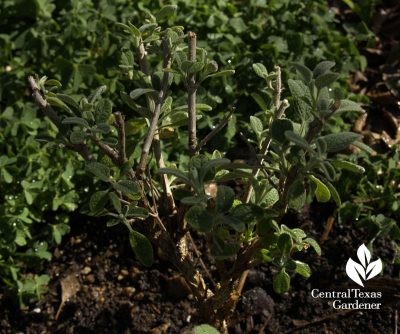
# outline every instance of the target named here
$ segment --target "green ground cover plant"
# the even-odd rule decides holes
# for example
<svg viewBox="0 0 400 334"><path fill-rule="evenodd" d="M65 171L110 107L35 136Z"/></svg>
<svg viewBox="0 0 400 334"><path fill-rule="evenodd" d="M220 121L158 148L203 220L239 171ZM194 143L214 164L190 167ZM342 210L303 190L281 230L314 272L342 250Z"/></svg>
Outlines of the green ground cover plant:
<svg viewBox="0 0 400 334"><path fill-rule="evenodd" d="M76 152L85 161L86 171L99 181L97 191L90 191L90 201L83 211L89 215L107 217L109 227L121 224L126 226L131 246L138 260L145 266L153 265L155 247L185 279L198 303L198 319L226 332L228 322L234 311L250 268L265 261L276 268L273 282L274 290L279 293L287 292L294 273L308 278L312 272L307 264L296 259L296 253L312 248L320 255L320 246L300 228L290 228L281 222L288 209L300 209L315 198L320 202L334 201L340 207L340 197L333 184L341 169L361 171L361 167L335 155L352 144L364 148L360 135L351 132L321 133L329 120L343 113L363 112L357 103L339 97L330 87L338 78L332 61L320 61L312 70L300 63L291 64L294 79L283 81L280 66L269 69L256 61L248 66L263 83L259 100L263 110L248 117L250 126L234 128L236 132L246 131L247 145L254 154L251 162L236 163L225 157L224 152L207 148L211 139L228 129L236 110L225 107L225 112L215 127L203 136L198 134L198 123L212 107L200 100L213 86L210 82L228 77L235 78L235 70L220 68L217 61L208 54L207 49L197 45L197 35L193 32L185 32L183 27L163 24L178 8L169 4L153 14L149 12L140 26L129 22L116 24L121 33L120 104L107 94L108 85L102 85L88 95L63 92L61 82L55 79L28 77L35 102L58 129L58 135L51 142ZM168 149L169 133L179 133L181 159L174 160ZM216 272L210 272L209 261L216 264ZM233 184L240 184L243 192L235 191ZM205 247L202 255L197 248L200 242Z"/></svg>

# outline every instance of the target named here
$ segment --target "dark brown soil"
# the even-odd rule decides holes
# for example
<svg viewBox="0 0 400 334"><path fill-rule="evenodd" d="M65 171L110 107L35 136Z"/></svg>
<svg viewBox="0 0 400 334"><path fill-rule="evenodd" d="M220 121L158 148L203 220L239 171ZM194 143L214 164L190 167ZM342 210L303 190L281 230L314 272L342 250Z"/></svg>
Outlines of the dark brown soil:
<svg viewBox="0 0 400 334"><path fill-rule="evenodd" d="M0 306L0 333L181 333L190 328L195 314L195 304L179 277L170 269L168 264L159 260L149 269L143 267L135 259L128 242L125 229L117 227L108 230L102 222L84 221L84 217L77 217L72 225L72 232L68 240L55 250L53 259L46 272L52 277L48 293L42 300L25 311L18 310L3 296ZM328 304L328 300L314 299L310 295L312 288L324 291L357 288L345 274L345 266L349 257L355 258L358 246L365 241L362 232L351 226L337 226L322 245L323 253L321 257L316 256L310 248L301 259L310 264L314 273L308 281L296 275L292 280L292 286L289 293L282 295L274 294L272 287L272 270L270 266L262 266L250 272L243 295L231 325L230 333L394 333L396 303L399 307L400 284L389 278L398 275L399 268L391 266L395 255L389 240L383 240L375 245L373 257L380 257L385 265L383 277L373 279L374 283L368 290L383 291L383 306L382 310L354 311L336 311ZM293 214L288 221L300 221L305 230L318 240L323 232L324 222L332 212L330 206L318 206L299 214ZM76 277L79 290L65 305L56 321L55 316L62 297L61 281L70 275Z"/></svg>

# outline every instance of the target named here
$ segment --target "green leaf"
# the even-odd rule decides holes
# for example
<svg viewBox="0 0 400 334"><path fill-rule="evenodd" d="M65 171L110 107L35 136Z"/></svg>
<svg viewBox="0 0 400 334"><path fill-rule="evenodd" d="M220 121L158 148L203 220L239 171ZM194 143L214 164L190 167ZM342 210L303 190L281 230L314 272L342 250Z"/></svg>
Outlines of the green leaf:
<svg viewBox="0 0 400 334"><path fill-rule="evenodd" d="M278 248L284 256L285 255L289 255L291 250L293 246L293 241L290 235L286 233L283 233L279 235L279 236L277 244Z"/></svg>
<svg viewBox="0 0 400 334"><path fill-rule="evenodd" d="M328 161L325 160L320 163L320 167L324 174L326 178L330 181L334 181L337 175L337 174L335 169L329 161Z"/></svg>
<svg viewBox="0 0 400 334"><path fill-rule="evenodd" d="M123 192L125 194L136 195L140 194L140 190L139 187L136 182L129 180L121 180L117 182L119 183L113 183L112 185L115 190Z"/></svg>
<svg viewBox="0 0 400 334"><path fill-rule="evenodd" d="M288 85L293 99L293 103L291 103L295 109L297 118L302 121L306 121L311 118L312 112L312 106L311 102L312 100L309 88L300 80L296 80L288 79ZM295 121L298 121L298 119L291 119Z"/></svg>
<svg viewBox="0 0 400 334"><path fill-rule="evenodd" d="M265 195L262 202L263 206L268 208L273 206L279 199L279 194L276 188L271 188Z"/></svg>
<svg viewBox="0 0 400 334"><path fill-rule="evenodd" d="M98 103L96 107L95 117L96 123L106 123L108 120L112 113L112 104L110 100L108 99L101 99Z"/></svg>
<svg viewBox="0 0 400 334"><path fill-rule="evenodd" d="M188 205L195 205L199 204L206 203L207 199L207 197L206 196L200 197L202 196L188 196L181 199L181 203Z"/></svg>
<svg viewBox="0 0 400 334"><path fill-rule="evenodd" d="M311 80L313 76L313 72L307 67L299 63L293 63L291 64L301 75L303 80L308 84Z"/></svg>
<svg viewBox="0 0 400 334"><path fill-rule="evenodd" d="M327 152L337 152L342 150L346 148L355 141L360 138L360 135L352 132L343 132L339 133L329 134L321 137L326 143L327 145Z"/></svg>
<svg viewBox="0 0 400 334"><path fill-rule="evenodd" d="M121 213L122 211L121 203L119 198L115 193L111 192L110 194L109 192L109 197L114 208L118 213Z"/></svg>
<svg viewBox="0 0 400 334"><path fill-rule="evenodd" d="M86 137L86 136L85 132L77 130L75 131L73 131L70 135L70 140L72 144L79 144L84 142Z"/></svg>
<svg viewBox="0 0 400 334"><path fill-rule="evenodd" d="M235 196L234 192L230 187L224 186L218 186L217 197L216 201L217 207L217 211L218 211L223 213L229 211L232 206Z"/></svg>
<svg viewBox="0 0 400 334"><path fill-rule="evenodd" d="M282 118L284 119L276 119L272 122L271 127L271 137L280 143L282 143L286 142L287 138L286 139L285 132L288 131L292 131L292 133L294 129L292 121L288 119Z"/></svg>
<svg viewBox="0 0 400 334"><path fill-rule="evenodd" d="M210 213L204 208L200 206L193 206L186 212L185 217L186 220L191 227L196 230L200 232L210 232L213 227L214 223L214 216Z"/></svg>
<svg viewBox="0 0 400 334"><path fill-rule="evenodd" d="M331 85L338 77L339 76L337 73L327 72L327 73L320 75L315 81L315 85L318 89L322 89L323 87L327 87Z"/></svg>
<svg viewBox="0 0 400 334"><path fill-rule="evenodd" d="M187 73L196 73L202 70L204 66L204 63L202 62L195 62L191 63L191 64L189 68L188 67Z"/></svg>
<svg viewBox="0 0 400 334"><path fill-rule="evenodd" d="M132 218L146 219L149 215L149 213L147 209L139 207L135 205L130 205L127 213L126 216Z"/></svg>
<svg viewBox="0 0 400 334"><path fill-rule="evenodd" d="M264 79L267 79L268 75L268 72L266 68L263 64L259 63L255 63L252 65L253 69L258 76Z"/></svg>
<svg viewBox="0 0 400 334"><path fill-rule="evenodd" d="M91 103L95 103L107 89L107 86L105 85L103 85L99 87L88 97L89 102Z"/></svg>
<svg viewBox="0 0 400 334"><path fill-rule="evenodd" d="M105 134L109 133L111 130L111 126L105 123L98 123L93 129L92 127L92 131L100 133Z"/></svg>
<svg viewBox="0 0 400 334"><path fill-rule="evenodd" d="M306 235L304 231L302 229L298 228L291 229L285 225L283 223L281 226L281 230L284 232L288 233L296 242L300 242L302 239L306 237Z"/></svg>
<svg viewBox="0 0 400 334"><path fill-rule="evenodd" d="M161 109L161 114L166 113L171 111L172 99L172 97L168 96L163 103Z"/></svg>
<svg viewBox="0 0 400 334"><path fill-rule="evenodd" d="M5 182L9 184L10 182L11 184L13 180L13 176L3 167L1 171L3 177Z"/></svg>
<svg viewBox="0 0 400 334"><path fill-rule="evenodd" d="M362 150L369 154L374 154L375 152L372 148L362 142L358 141L356 141L351 144L353 145L361 150Z"/></svg>
<svg viewBox="0 0 400 334"><path fill-rule="evenodd" d="M303 242L309 244L314 250L317 254L317 255L321 256L321 249L319 245L314 239L310 238L307 238L303 240Z"/></svg>
<svg viewBox="0 0 400 334"><path fill-rule="evenodd" d="M163 19L163 18L167 18L171 16L176 12L177 8L177 6L175 5L165 5L157 12L155 16L157 21L159 21Z"/></svg>
<svg viewBox="0 0 400 334"><path fill-rule="evenodd" d="M322 61L314 68L313 73L313 77L316 78L317 78L329 71L335 66L335 62L331 61Z"/></svg>
<svg viewBox="0 0 400 334"><path fill-rule="evenodd" d="M235 70L224 70L211 74L207 75L206 79L207 78L211 78L212 77L214 78L227 76L232 75L235 73Z"/></svg>
<svg viewBox="0 0 400 334"><path fill-rule="evenodd" d="M129 235L129 238L130 244L135 254L138 259L144 266L149 267L153 264L154 261L153 248L149 240L142 234L136 231L132 230Z"/></svg>
<svg viewBox="0 0 400 334"><path fill-rule="evenodd" d="M107 220L106 226L108 227L112 227L117 225L121 223L121 220L117 219L113 219L108 221Z"/></svg>
<svg viewBox="0 0 400 334"><path fill-rule="evenodd" d="M261 249L257 255L256 254L257 258L258 258L264 262L267 263L271 262L273 259L273 258L270 251L266 249Z"/></svg>
<svg viewBox="0 0 400 334"><path fill-rule="evenodd" d="M88 128L89 126L88 122L84 119L79 117L68 117L62 120L62 124L69 124L80 125L80 126Z"/></svg>
<svg viewBox="0 0 400 334"><path fill-rule="evenodd" d="M354 173L361 174L362 174L365 172L365 168L361 166L348 161L338 160L333 160L335 161L331 161L334 166L340 169L343 169L348 170Z"/></svg>
<svg viewBox="0 0 400 334"><path fill-rule="evenodd" d="M73 114L72 110L60 99L57 97L53 97L47 96L49 97L46 97L47 102L52 106L58 107L66 111L71 114Z"/></svg>
<svg viewBox="0 0 400 334"><path fill-rule="evenodd" d="M342 203L341 204L341 199L339 194L335 187L329 182L326 182L326 186L328 187L331 194L338 208L340 208Z"/></svg>
<svg viewBox="0 0 400 334"><path fill-rule="evenodd" d="M240 34L246 31L248 28L247 26L241 17L233 17L235 18L231 18L229 22L231 26L235 31L238 34Z"/></svg>
<svg viewBox="0 0 400 334"><path fill-rule="evenodd" d="M139 29L130 22L128 22L129 27L131 31L134 35L135 37L139 38L141 37L141 33Z"/></svg>
<svg viewBox="0 0 400 334"><path fill-rule="evenodd" d="M261 121L258 117L254 116L250 116L250 123L251 127L253 130L257 135L258 136L260 136L263 130L263 125Z"/></svg>
<svg viewBox="0 0 400 334"><path fill-rule="evenodd" d="M306 191L303 183L302 180L295 180L290 186L288 190L288 204L290 208L298 210L302 208L305 204L306 200Z"/></svg>
<svg viewBox="0 0 400 334"><path fill-rule="evenodd" d="M103 164L95 161L93 161L86 164L86 170L93 174L98 178L103 181L107 182L109 181L110 173L110 168Z"/></svg>
<svg viewBox="0 0 400 334"><path fill-rule="evenodd" d="M274 276L273 279L273 288L276 293L283 293L288 291L290 287L290 277L286 272L284 268L282 268L279 273Z"/></svg>
<svg viewBox="0 0 400 334"><path fill-rule="evenodd" d="M46 86L49 86L62 87L62 85L58 80L54 79L49 79L51 80L47 80L45 83Z"/></svg>
<svg viewBox="0 0 400 334"><path fill-rule="evenodd" d="M188 177L185 173L177 169L173 168L160 168L157 172L157 174L167 174L172 175L176 177L187 184L192 186L192 183Z"/></svg>
<svg viewBox="0 0 400 334"><path fill-rule="evenodd" d="M296 266L295 271L295 272L306 278L310 277L311 275L311 270L308 264L307 264L303 262L294 260Z"/></svg>
<svg viewBox="0 0 400 334"><path fill-rule="evenodd" d="M194 327L194 334L220 334L220 332L218 330L211 326L207 324L204 324Z"/></svg>
<svg viewBox="0 0 400 334"><path fill-rule="evenodd" d="M290 131L285 131L284 134L287 139L300 147L308 151L312 151L311 147L305 139L292 131L288 130Z"/></svg>
<svg viewBox="0 0 400 334"><path fill-rule="evenodd" d="M327 202L330 200L331 196L331 194L328 187L321 181L319 179L312 175L309 175L310 179L315 183L316 187L315 193L316 197L319 202Z"/></svg>
<svg viewBox="0 0 400 334"><path fill-rule="evenodd" d="M93 194L90 199L89 203L89 207L91 211L95 213L102 210L108 201L108 195L107 197L108 191L109 190L105 190L103 191L98 191L94 193Z"/></svg>
<svg viewBox="0 0 400 334"><path fill-rule="evenodd" d="M139 88L130 92L129 97L134 100L135 99L141 96L141 95L155 92L155 90L150 88Z"/></svg>
<svg viewBox="0 0 400 334"><path fill-rule="evenodd" d="M251 95L256 102L263 111L267 110L268 108L268 106L266 102L263 98L263 97L258 94L254 93L251 93Z"/></svg>
<svg viewBox="0 0 400 334"><path fill-rule="evenodd" d="M364 110L359 104L355 102L350 100L344 99L345 100L340 100L340 105L338 109L337 109L335 113L348 112L364 112Z"/></svg>

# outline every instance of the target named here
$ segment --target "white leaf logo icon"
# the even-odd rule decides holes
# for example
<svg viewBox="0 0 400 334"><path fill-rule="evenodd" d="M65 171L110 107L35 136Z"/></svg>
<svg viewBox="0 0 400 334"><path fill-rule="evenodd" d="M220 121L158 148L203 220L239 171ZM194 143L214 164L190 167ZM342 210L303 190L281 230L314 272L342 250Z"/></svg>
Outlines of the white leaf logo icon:
<svg viewBox="0 0 400 334"><path fill-rule="evenodd" d="M382 261L379 259L375 261L371 262L371 254L367 247L363 244L357 249L357 256L361 264L353 261L350 257L346 265L346 272L349 277L356 283L364 288L363 280L368 280L378 275L382 270Z"/></svg>

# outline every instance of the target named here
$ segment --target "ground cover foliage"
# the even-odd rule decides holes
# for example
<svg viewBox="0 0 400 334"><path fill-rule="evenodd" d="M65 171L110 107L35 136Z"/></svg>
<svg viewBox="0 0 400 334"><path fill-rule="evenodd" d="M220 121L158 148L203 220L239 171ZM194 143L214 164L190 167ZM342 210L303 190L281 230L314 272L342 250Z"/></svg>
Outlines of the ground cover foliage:
<svg viewBox="0 0 400 334"><path fill-rule="evenodd" d="M49 277L40 274L37 265L51 257L48 246L61 242L62 236L68 232L68 212L79 208L87 214L96 204L87 202L87 194L102 190L119 216L119 203L99 184L87 178L83 162L54 142L58 132L56 127L42 117L32 102L26 79L29 74L45 75L62 83L62 95L49 96L56 108L73 109L80 100L79 110L86 108L81 96L87 96L93 110L102 110L109 116L110 109L125 111L128 159L132 165L140 161L141 147L135 144L147 134L146 111L134 99L153 95L152 91L140 91L139 81L149 89L159 88L163 74L157 56L149 60L155 71L150 83L138 73L134 41L127 38L124 29L129 30L128 20L139 27L146 17L159 13L161 3L143 1L133 5L124 1L110 2L74 1L61 4L48 1L2 1L2 18L1 53L2 65L0 94L2 131L1 151L1 187L4 200L1 206L0 249L0 270L2 281L15 292L21 305L41 295ZM235 147L242 145L249 151L241 136L241 130L256 150L261 149L279 108L274 101L276 72L274 65L279 64L282 69L281 79L286 89L282 94L282 103L286 97L291 106L286 113L294 123L302 123L297 111L305 102L295 95L303 95L305 87L287 79L303 80L308 84L310 73L303 66L291 64L297 62L313 69L321 60L328 59L336 62L335 70L340 74L319 85L332 84L332 91L324 94L337 101L347 97L345 80L350 72L365 69L366 61L357 49L357 43L368 43L372 36L364 24L347 25L339 30L334 13L324 1L308 2L278 1L274 2L252 1L248 7L235 2L177 1L179 10L158 15L157 21L163 29L177 24L196 32L198 47L207 51L202 69L203 76L212 75L217 63L221 72L234 70L236 74L205 81L197 90L197 109L201 117L197 122L199 138L203 138L229 116L226 127L208 141L209 155L203 159L221 159L226 150L230 159L240 157L257 164L256 155L235 154ZM185 112L186 90L181 88L162 112L169 114L161 120L160 137L163 142L162 148L167 166L183 170L203 168L204 161L190 161L187 145ZM378 157L368 165L370 158L356 155L352 160L368 166L368 174L362 174L363 182L353 183L353 174L342 172L335 176L330 167L317 165L321 173L310 178L311 193L316 192L318 199L324 201L328 196L321 177L332 183L341 182L337 189L346 196L346 189L354 189L361 198L370 196L370 191L363 189L372 180L385 189L392 179L374 178L377 168L388 168L395 173L395 168ZM362 218L359 224L371 230L371 239L386 233L398 238L397 226L393 219L368 211L369 206L361 206ZM361 110L349 101L342 117L327 120L326 134L350 129L343 119L353 119L352 112ZM280 125L295 134L291 137L274 137L277 143L286 145L290 142L307 151L309 147L296 136L296 126L283 120ZM185 205L194 205L189 211L194 218L209 214L198 209L207 204L197 188ZM86 123L70 119L69 127L76 125L78 130L68 134L70 143L77 146L84 140ZM355 203L347 203L340 209L342 222L347 223L358 218L350 208ZM88 127L100 136L110 131L101 117ZM269 198L265 185L253 184L258 204ZM396 200L391 203L383 200L376 205L385 204L384 215L396 218ZM163 171L173 174L190 185L200 180L171 169ZM216 211L224 217L239 204L231 203L231 207ZM154 27L148 27L146 43L156 44L151 31ZM92 89L103 85L107 87L101 98ZM173 84L182 88L184 80L177 75ZM116 144L112 134L103 141L110 145ZM324 155L324 144L311 148ZM359 168L347 163L345 168L360 173ZM112 189L121 192L124 185L117 182ZM145 217L148 213L136 209L134 214ZM235 233L243 233L242 226L234 226ZM150 171L157 170L156 161L152 160ZM59 82L48 80L46 89ZM282 272L282 281L287 287L287 276ZM110 161L105 158L100 162L110 167ZM232 198L231 191L226 189L226 198ZM188 68L182 67L182 73L189 73ZM319 102L318 108L324 108L324 102ZM181 194L175 199L189 198ZM44 79L39 88L45 88Z"/></svg>

